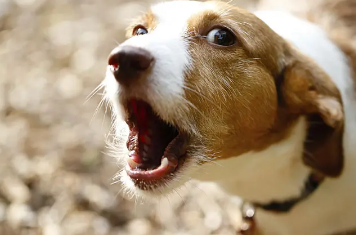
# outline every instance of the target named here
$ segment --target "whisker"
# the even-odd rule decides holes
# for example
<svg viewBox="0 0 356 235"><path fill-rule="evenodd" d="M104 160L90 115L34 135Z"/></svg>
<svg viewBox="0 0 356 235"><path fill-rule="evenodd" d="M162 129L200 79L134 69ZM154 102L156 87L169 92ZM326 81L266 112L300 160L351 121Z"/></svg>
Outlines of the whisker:
<svg viewBox="0 0 356 235"><path fill-rule="evenodd" d="M92 117L89 123L91 125L94 119L98 113L102 106L105 101L106 100L102 99L101 100L97 106L97 108L96 108Z"/></svg>
<svg viewBox="0 0 356 235"><path fill-rule="evenodd" d="M103 83L105 82L102 82L91 92L90 93L86 98L85 102L83 103L86 104L96 93L97 95L97 92L103 88L105 84Z"/></svg>

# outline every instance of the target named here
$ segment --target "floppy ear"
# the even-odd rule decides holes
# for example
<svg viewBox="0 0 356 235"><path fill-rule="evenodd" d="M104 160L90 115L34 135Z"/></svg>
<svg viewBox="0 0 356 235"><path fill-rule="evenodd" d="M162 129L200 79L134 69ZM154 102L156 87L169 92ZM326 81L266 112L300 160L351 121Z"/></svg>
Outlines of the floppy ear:
<svg viewBox="0 0 356 235"><path fill-rule="evenodd" d="M307 135L304 145L304 149L303 160L305 164L311 167L315 170L327 176L335 177L341 174L343 166L343 148L342 144L344 120L342 102L339 91L328 75L311 60L300 55L296 55L297 58L290 61L285 68L279 82L280 99L283 105L290 112L297 115L305 115L308 125Z"/></svg>

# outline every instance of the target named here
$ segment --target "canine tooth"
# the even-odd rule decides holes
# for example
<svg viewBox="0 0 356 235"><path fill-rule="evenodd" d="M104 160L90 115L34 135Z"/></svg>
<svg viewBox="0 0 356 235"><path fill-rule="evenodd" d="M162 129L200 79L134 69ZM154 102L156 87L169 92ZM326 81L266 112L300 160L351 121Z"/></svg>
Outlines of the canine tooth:
<svg viewBox="0 0 356 235"><path fill-rule="evenodd" d="M159 167L166 168L168 166L168 162L169 163L167 158L163 158L161 162L161 166Z"/></svg>
<svg viewBox="0 0 356 235"><path fill-rule="evenodd" d="M131 169L135 169L139 164L135 162L132 158L128 157L127 160L127 162Z"/></svg>

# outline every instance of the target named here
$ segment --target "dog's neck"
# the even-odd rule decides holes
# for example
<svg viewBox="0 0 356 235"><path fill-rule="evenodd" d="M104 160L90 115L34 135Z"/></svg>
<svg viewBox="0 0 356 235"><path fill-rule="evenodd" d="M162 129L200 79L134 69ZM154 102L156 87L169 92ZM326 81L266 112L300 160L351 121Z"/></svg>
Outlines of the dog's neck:
<svg viewBox="0 0 356 235"><path fill-rule="evenodd" d="M215 181L230 194L240 196L245 200L264 204L273 201L283 201L300 195L305 182L311 171L302 161L303 149L307 128L305 118L300 118L294 127L289 137L258 152L250 152L234 157L222 160L218 160L216 163L206 164L196 173L195 178L206 181Z"/></svg>

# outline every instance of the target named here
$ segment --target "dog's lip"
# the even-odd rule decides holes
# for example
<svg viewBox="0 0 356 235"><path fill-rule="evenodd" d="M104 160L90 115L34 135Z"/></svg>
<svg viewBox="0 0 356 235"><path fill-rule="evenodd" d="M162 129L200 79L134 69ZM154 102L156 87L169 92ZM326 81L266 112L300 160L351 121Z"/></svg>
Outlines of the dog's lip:
<svg viewBox="0 0 356 235"><path fill-rule="evenodd" d="M174 172L176 169L178 165L178 160L174 159L168 160L168 158L164 157L161 162L161 164L158 168L151 170L137 170L133 167L135 164L133 160L130 156L127 160L128 163L126 167L126 171L128 175L132 179L137 180L141 180L146 182L155 181L155 182Z"/></svg>

